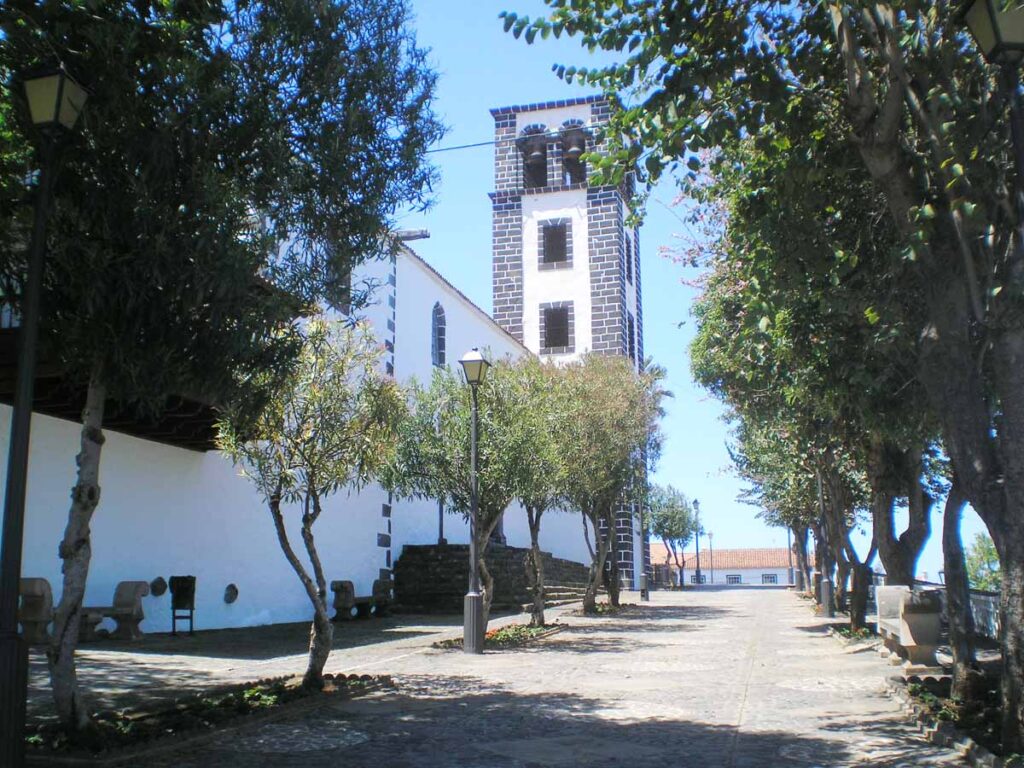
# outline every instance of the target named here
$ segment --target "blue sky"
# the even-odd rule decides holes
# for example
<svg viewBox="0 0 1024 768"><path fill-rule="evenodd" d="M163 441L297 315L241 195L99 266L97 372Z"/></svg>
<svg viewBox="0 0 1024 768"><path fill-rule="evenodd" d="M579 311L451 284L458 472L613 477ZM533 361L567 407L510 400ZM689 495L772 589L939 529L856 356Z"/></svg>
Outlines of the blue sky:
<svg viewBox="0 0 1024 768"><path fill-rule="evenodd" d="M676 191L668 181L653 193L641 235L645 351L669 371L669 389L674 393L663 428L668 440L655 479L700 500L704 527L713 532L716 548L785 545L785 530L768 528L756 518L756 509L736 501L742 485L731 472L721 405L694 384L689 373L688 347L695 329L689 308L697 292L683 283L697 275L658 255L658 246L671 245L682 226L670 207ZM585 95L590 91L561 82L550 69L553 63L594 65L602 60L589 57L577 43L566 39L539 41L532 47L504 32L497 13L505 9L532 15L545 12L540 0L412 0L419 43L432 49L431 61L440 74L437 109L451 131L439 146L446 147L489 141L494 135L489 108ZM425 214L410 213L400 218L400 228L428 228L432 238L411 245L482 308L491 311L491 213L488 193L493 187L491 146L432 154L442 176L435 207ZM933 578L941 566L941 508L933 516L934 533L918 568ZM965 514L964 537L967 542L981 526L974 513Z"/></svg>

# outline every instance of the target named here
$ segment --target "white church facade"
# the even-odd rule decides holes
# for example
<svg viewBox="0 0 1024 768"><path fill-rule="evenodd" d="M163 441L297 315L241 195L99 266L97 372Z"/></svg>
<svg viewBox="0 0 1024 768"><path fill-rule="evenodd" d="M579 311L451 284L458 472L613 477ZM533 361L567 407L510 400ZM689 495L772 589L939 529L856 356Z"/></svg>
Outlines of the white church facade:
<svg viewBox="0 0 1024 768"><path fill-rule="evenodd" d="M457 365L458 356L472 347L487 348L494 357L529 355L568 359L588 350L641 356L639 270L634 233L623 233L621 192L588 190L582 179L511 195L516 182L499 170L509 152L523 159L523 121L539 117L552 126L576 118L589 131L604 101L580 100L495 113L500 135L496 150L494 319L406 246L393 260L366 265L361 270L379 286L364 314L386 350L386 368L401 382L429 379L433 365ZM179 421L140 431L117 423L107 425L100 477L102 497L92 523L92 562L84 604L109 605L118 581L151 581L176 575L196 575L196 627L204 629L307 620L309 601L280 549L270 516L250 484L213 444L209 424L198 431L184 415ZM330 499L316 527L318 545L328 580L352 580L357 594L369 594L374 580L387 577L405 545L437 543L440 513L436 500L390 499L384 490L373 485L356 494L339 493ZM57 548L66 520L80 428L68 412L48 402L33 415L22 576L46 578L59 598L61 575ZM541 529L541 547L557 557L588 563L590 556L576 515L551 515ZM544 227L555 219L568 221L566 251L572 266L547 267L537 252ZM627 581L642 567L640 538L625 512L618 531ZM170 594L143 597L144 632L170 630ZM525 513L514 503L506 513L502 528L509 546L530 546ZM444 514L444 538L453 545L468 542L468 529L460 515ZM550 133L545 168L559 164L560 133ZM7 442L11 407L0 404L0 439ZM505 283L505 265L518 250L520 270ZM501 234L501 230L517 217L519 235ZM629 283L625 281L626 238L629 243ZM549 248L558 249L561 238L549 236Z"/></svg>

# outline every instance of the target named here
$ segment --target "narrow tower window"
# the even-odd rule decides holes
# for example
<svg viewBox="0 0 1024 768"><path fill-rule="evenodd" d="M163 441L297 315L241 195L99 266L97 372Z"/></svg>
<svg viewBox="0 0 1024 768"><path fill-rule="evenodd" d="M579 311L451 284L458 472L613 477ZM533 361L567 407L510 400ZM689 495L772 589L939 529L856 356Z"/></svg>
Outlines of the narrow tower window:
<svg viewBox="0 0 1024 768"><path fill-rule="evenodd" d="M435 303L432 313L432 365L439 367L444 366L446 362L446 323L445 312L440 303Z"/></svg>

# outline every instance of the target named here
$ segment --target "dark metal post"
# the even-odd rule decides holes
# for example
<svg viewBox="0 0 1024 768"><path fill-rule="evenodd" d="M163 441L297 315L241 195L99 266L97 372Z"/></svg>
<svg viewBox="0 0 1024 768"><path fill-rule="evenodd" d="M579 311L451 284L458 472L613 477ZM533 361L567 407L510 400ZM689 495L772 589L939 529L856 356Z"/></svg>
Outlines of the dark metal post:
<svg viewBox="0 0 1024 768"><path fill-rule="evenodd" d="M471 455L470 478L471 488L470 521L470 536L469 555L470 559L469 588L464 600L464 652L478 654L483 652L484 638L483 600L480 590L477 556L478 496L477 459L477 425L478 421L477 384L471 384Z"/></svg>
<svg viewBox="0 0 1024 768"><path fill-rule="evenodd" d="M18 768L24 764L24 727L26 708L28 647L18 632L17 612L19 599L29 444L39 321L42 278L45 253L45 231L52 185L54 146L52 138L43 137L40 144L41 163L27 273L21 305L17 380L13 406L4 508L2 546L0 550L0 767Z"/></svg>
<svg viewBox="0 0 1024 768"><path fill-rule="evenodd" d="M708 535L709 541L709 548L711 579L712 586L715 582L714 571L713 548L713 533L709 531Z"/></svg>

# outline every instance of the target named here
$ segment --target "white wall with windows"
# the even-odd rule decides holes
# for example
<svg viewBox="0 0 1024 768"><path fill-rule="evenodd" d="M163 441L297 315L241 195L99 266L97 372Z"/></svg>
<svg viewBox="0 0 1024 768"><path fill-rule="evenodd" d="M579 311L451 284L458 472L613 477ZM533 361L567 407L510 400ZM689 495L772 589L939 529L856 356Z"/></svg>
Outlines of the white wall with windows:
<svg viewBox="0 0 1024 768"><path fill-rule="evenodd" d="M106 429L100 476L102 496L92 524L92 561L84 604L110 605L117 582L183 575L197 576L196 628L203 629L305 620L311 615L308 599L280 549L271 518L263 501L227 458L216 451L202 452L161 444ZM435 304L444 307L446 363L454 366L464 350L477 346L497 357L529 353L417 256L403 252L394 265L384 261L364 266L356 278L368 277L378 285L370 304L358 313L371 324L384 345L393 344L395 374L400 381L429 377L436 356L432 347L432 320ZM369 594L374 580L400 555L403 545L436 543L438 530L436 500L394 500L389 517L384 514L388 494L375 485L356 493L341 492L327 500L315 533L328 580L352 579L358 594ZM33 416L23 562L23 576L47 578L59 599L61 576L57 547L66 524L70 490L74 484L80 427L76 423L37 414ZM542 546L560 557L589 561L577 515L549 515L542 533ZM170 629L170 595L144 597L144 632ZM515 505L507 513L505 529L510 545L529 546L525 513ZM466 542L467 527L460 515L445 515L445 535L453 543ZM0 405L0 458L6 460L11 408ZM287 516L295 549L301 552L296 510ZM229 584L238 588L238 598L229 604L223 597Z"/></svg>

